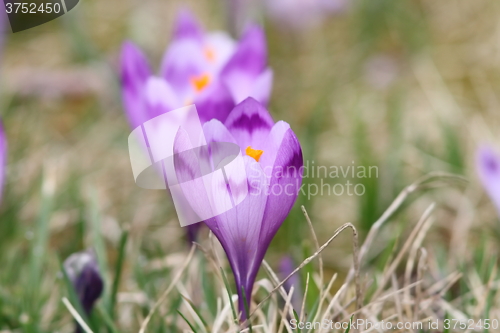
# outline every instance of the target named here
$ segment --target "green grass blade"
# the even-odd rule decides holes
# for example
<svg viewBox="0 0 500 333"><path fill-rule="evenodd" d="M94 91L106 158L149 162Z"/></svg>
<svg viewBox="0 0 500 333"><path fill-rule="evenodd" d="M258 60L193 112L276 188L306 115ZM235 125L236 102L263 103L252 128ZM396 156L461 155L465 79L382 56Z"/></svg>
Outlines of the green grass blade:
<svg viewBox="0 0 500 333"><path fill-rule="evenodd" d="M112 333L119 333L119 331L115 325L112 318L105 310L100 303L95 308L96 312Z"/></svg>
<svg viewBox="0 0 500 333"><path fill-rule="evenodd" d="M44 176L41 194L41 203L40 212L36 223L36 227L34 235L34 239L31 250L29 273L28 282L29 280L28 293L27 292L28 297L26 305L29 310L31 318L39 318L39 309L40 303L39 296L40 277L43 276L42 271L43 264L46 257L46 252L49 239L49 224L53 203L53 184L50 184L51 180L47 180Z"/></svg>
<svg viewBox="0 0 500 333"><path fill-rule="evenodd" d="M225 273L221 266L220 268L221 274L223 278L224 284L226 288L228 294L229 300L231 307L232 312L234 321L236 323L238 322L238 318L236 310L232 301L232 294L230 289L228 280L226 275L225 274Z"/></svg>
<svg viewBox="0 0 500 333"><path fill-rule="evenodd" d="M193 302L183 295L181 295L184 300L188 303L199 318L203 324L206 329L208 330L208 325L206 321L203 317L199 311L193 303Z"/></svg>
<svg viewBox="0 0 500 333"><path fill-rule="evenodd" d="M90 193L90 200L88 209L90 218L92 239L92 244L97 256L97 259L101 275L104 281L104 285L103 300L109 309L110 299L110 294L109 289L105 287L109 285L109 268L107 260L107 253L105 243L102 235L101 228L102 219L99 211L98 198L97 193L94 188L91 188Z"/></svg>
<svg viewBox="0 0 500 333"><path fill-rule="evenodd" d="M354 316L353 314L350 318L348 327L347 328L344 333L349 333L352 323L352 320Z"/></svg>
<svg viewBox="0 0 500 333"><path fill-rule="evenodd" d="M125 257L126 247L128 236L128 231L123 231L120 239L118 256L115 268L115 276L113 282L110 299L109 308L109 315L111 319L114 318L115 307L116 303L117 295L120 281Z"/></svg>
<svg viewBox="0 0 500 333"><path fill-rule="evenodd" d="M213 276L207 272L207 262L206 258L202 255L201 260L202 270L204 278L201 281L206 303L211 315L215 318L217 314L217 299L216 292L214 289Z"/></svg>
<svg viewBox="0 0 500 333"><path fill-rule="evenodd" d="M300 321L299 317L295 309L292 309L294 316L294 317L298 324ZM301 333L302 331L302 329L297 327L298 332Z"/></svg>
<svg viewBox="0 0 500 333"><path fill-rule="evenodd" d="M177 312L184 320L189 326L194 333L197 333L197 331L194 327L182 313L178 310L177 311Z"/></svg>
<svg viewBox="0 0 500 333"><path fill-rule="evenodd" d="M249 332L252 333L253 331L250 318L250 313L248 305L248 303L245 291L243 286L241 287L243 300L245 313L246 313L246 317L248 321L248 324Z"/></svg>

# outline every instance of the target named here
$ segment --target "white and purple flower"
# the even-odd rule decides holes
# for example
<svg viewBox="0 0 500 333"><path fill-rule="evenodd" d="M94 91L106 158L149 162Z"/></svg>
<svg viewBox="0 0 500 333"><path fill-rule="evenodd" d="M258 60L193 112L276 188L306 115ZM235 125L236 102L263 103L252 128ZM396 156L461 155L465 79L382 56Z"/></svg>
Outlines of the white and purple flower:
<svg viewBox="0 0 500 333"><path fill-rule="evenodd" d="M237 144L242 151L245 168L237 187L231 188L233 197L245 192L244 200L226 212L204 221L219 240L226 253L233 272L239 296L239 308L242 313L242 319L246 318L242 290L243 288L249 305L254 282L262 261L271 241L290 211L296 199L302 182L303 162L302 152L299 141L288 124L282 121L275 123L264 106L252 98L247 98L233 109L224 122L214 119L204 124L204 133L208 145L215 142L226 142ZM198 160L189 158L190 154L180 154L194 147L180 130L174 144L174 164L179 180L193 179L193 175L200 174ZM204 184L200 182L200 189L193 188L192 184L183 188L183 192L195 211L204 207ZM226 190L226 183L214 182L211 186L215 194ZM226 200L225 196L214 195L215 200ZM213 203L222 206L226 203Z"/></svg>
<svg viewBox="0 0 500 333"><path fill-rule="evenodd" d="M494 150L487 146L483 146L478 150L476 160L476 165L480 179L484 188L490 197L494 204L500 216L500 156Z"/></svg>
<svg viewBox="0 0 500 333"><path fill-rule="evenodd" d="M178 16L174 29L173 39L165 53L159 74L155 75L152 71L146 58L140 49L131 42L126 42L123 47L121 57L121 75L123 98L127 116L132 127L136 128L146 121L166 112L186 105L195 104L202 122L208 121L214 118L224 121L233 107L247 97L253 97L267 105L271 92L273 76L272 70L267 66L267 50L264 32L259 26L249 26L244 33L239 42L235 42L227 33L219 32L205 33L194 17L187 11L181 11Z"/></svg>
<svg viewBox="0 0 500 333"><path fill-rule="evenodd" d="M101 295L104 287L104 283L99 270L95 253L91 250L74 253L67 258L64 262L64 269L68 277L72 284L81 304L83 311L89 316L96 302ZM78 333L84 330L76 323L76 332Z"/></svg>
<svg viewBox="0 0 500 333"><path fill-rule="evenodd" d="M298 30L308 28L320 24L330 16L345 11L348 5L348 0L263 0L270 17L285 28L290 28Z"/></svg>

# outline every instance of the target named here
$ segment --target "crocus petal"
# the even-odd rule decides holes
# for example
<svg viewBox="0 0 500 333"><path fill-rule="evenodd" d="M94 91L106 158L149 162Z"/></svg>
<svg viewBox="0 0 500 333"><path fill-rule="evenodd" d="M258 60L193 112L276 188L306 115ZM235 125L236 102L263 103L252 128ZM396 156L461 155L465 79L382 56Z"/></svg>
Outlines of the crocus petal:
<svg viewBox="0 0 500 333"><path fill-rule="evenodd" d="M265 211L263 226L261 233L261 248L267 247L284 220L290 211L298 195L302 180L303 157L299 141L292 130L288 129L285 134L278 149L271 174L270 183L270 189ZM273 129L280 127L278 123Z"/></svg>
<svg viewBox="0 0 500 333"><path fill-rule="evenodd" d="M301 298L302 292L301 290L300 277L298 273L295 273L284 283L283 287L287 293L290 293L292 287L294 288L294 292L292 296L291 303L293 307L297 312L300 308L302 303ZM285 256L280 260L279 271L279 276L282 281L295 270L296 266L293 260L290 256Z"/></svg>
<svg viewBox="0 0 500 333"><path fill-rule="evenodd" d="M177 96L170 85L163 79L158 77L151 76L147 81L145 87L145 97L147 113L144 121L146 121L177 108L181 106Z"/></svg>
<svg viewBox="0 0 500 333"><path fill-rule="evenodd" d="M236 143L236 141L232 135L224 125L220 121L216 119L212 119L203 125L203 129L205 136L205 138L208 145L212 142L225 142Z"/></svg>
<svg viewBox="0 0 500 333"><path fill-rule="evenodd" d="M201 41L203 37L203 30L201 26L197 20L191 12L186 9L182 9L177 15L176 21L174 27L174 31L173 35L174 39L182 39L187 38L196 40Z"/></svg>
<svg viewBox="0 0 500 333"><path fill-rule="evenodd" d="M263 72L255 79L251 88L251 93L247 96L252 97L264 105L268 104L272 90L273 78L273 71L269 68L268 68Z"/></svg>
<svg viewBox="0 0 500 333"><path fill-rule="evenodd" d="M211 201L204 183L202 177L205 173L203 169L202 160L196 149L193 149L193 145L187 133L183 128L179 128L178 132L174 141L174 166L178 183L181 184L181 189L185 196L190 207L201 217L210 217L214 216Z"/></svg>
<svg viewBox="0 0 500 333"><path fill-rule="evenodd" d="M97 260L93 251L82 251L71 255L64 261L64 269L68 277L71 281L78 296L82 306L87 315L90 314L95 303L100 296L104 288L104 284L98 267Z"/></svg>
<svg viewBox="0 0 500 333"><path fill-rule="evenodd" d="M1 201L3 193L3 189L4 185L6 170L7 150L7 142L3 126L3 125L0 121L0 201Z"/></svg>
<svg viewBox="0 0 500 333"><path fill-rule="evenodd" d="M195 102L201 122L206 122L212 119L217 119L223 122L226 120L228 115L235 106L233 99L226 87L219 82L215 82L209 86L196 98Z"/></svg>
<svg viewBox="0 0 500 333"><path fill-rule="evenodd" d="M225 73L229 73L235 71L243 71L251 75L256 76L260 74L267 66L267 50L265 34L262 28L256 24L248 28L238 44L236 52L229 61L224 70Z"/></svg>
<svg viewBox="0 0 500 333"><path fill-rule="evenodd" d="M222 32L214 32L206 34L205 39L205 43L204 48L205 55L209 61L213 66L215 73L218 73L231 57L233 55L236 48L236 44L229 34Z"/></svg>
<svg viewBox="0 0 500 333"><path fill-rule="evenodd" d="M208 60L204 57L202 45L190 39L184 39L172 42L163 59L161 70L161 76L171 84L174 88L180 99L186 99L186 104L189 104L187 99L194 95L195 91L192 83L192 79L197 77L210 71Z"/></svg>
<svg viewBox="0 0 500 333"><path fill-rule="evenodd" d="M258 102L252 98L248 98L236 106L226 119L225 125L234 137L243 151L249 146L255 149L262 149L268 145L266 141L268 135L274 123L268 111Z"/></svg>
<svg viewBox="0 0 500 333"><path fill-rule="evenodd" d="M272 91L273 73L271 69L267 68L260 74L256 76L240 71L235 71L223 77L223 81L229 89L234 100L238 104L248 97L252 97L262 104L267 105Z"/></svg>
<svg viewBox="0 0 500 333"><path fill-rule="evenodd" d="M185 227L186 229L186 237L189 245L190 244L191 246L192 243L197 241L198 232L202 226L202 223L193 223L195 224L191 224Z"/></svg>
<svg viewBox="0 0 500 333"><path fill-rule="evenodd" d="M182 200L189 204L185 208L196 213L200 220L205 220L226 212L243 201L248 193L246 173L241 171L245 169L244 160L239 151L239 147L230 141L234 141L226 130L225 138L217 134L217 136L228 141L211 141L218 138L214 135L208 136L207 145L193 148L186 131L180 127L176 136L174 144L174 166L178 184L183 196ZM204 128L216 130L223 125L214 119L209 125Z"/></svg>
<svg viewBox="0 0 500 333"><path fill-rule="evenodd" d="M476 161L477 168L479 175L481 181L486 191L492 200L500 215L500 156L494 152L491 148L487 147L481 147L478 151Z"/></svg>
<svg viewBox="0 0 500 333"><path fill-rule="evenodd" d="M221 74L221 78L230 91L237 104L247 97L252 96L255 81L262 73L266 69L267 59L267 49L263 30L258 26L251 26L242 37L235 53L224 68ZM269 91L263 94L265 96L270 94L270 87L268 87Z"/></svg>
<svg viewBox="0 0 500 333"><path fill-rule="evenodd" d="M146 58L140 49L135 46L132 42L125 42L122 48L121 57L121 78L123 90L123 97L125 109L130 123L133 128L140 126L145 118L144 114L147 112L144 108L143 99L143 89L146 82L151 73L150 67Z"/></svg>
<svg viewBox="0 0 500 333"><path fill-rule="evenodd" d="M292 130L288 129L285 134L277 152L271 175L265 211L259 237L259 241L258 252L256 256L255 265L251 269L251 273L250 280L254 280L269 245L271 241L287 216L296 200L302 181L302 175L303 159L300 144ZM278 122L275 128L281 127Z"/></svg>
<svg viewBox="0 0 500 333"><path fill-rule="evenodd" d="M240 287L244 287L247 300L250 299L255 279L255 275L252 271L253 267L260 267L260 262L256 263L259 244L260 231L262 227L263 216L266 204L267 180L264 173L259 164L252 157L244 156L247 179L245 184L248 188L248 195L243 201L232 209L212 219L204 221L220 241L226 253L235 277L236 285L238 286L239 304L240 311L244 310L243 296ZM241 316L246 317L244 313Z"/></svg>

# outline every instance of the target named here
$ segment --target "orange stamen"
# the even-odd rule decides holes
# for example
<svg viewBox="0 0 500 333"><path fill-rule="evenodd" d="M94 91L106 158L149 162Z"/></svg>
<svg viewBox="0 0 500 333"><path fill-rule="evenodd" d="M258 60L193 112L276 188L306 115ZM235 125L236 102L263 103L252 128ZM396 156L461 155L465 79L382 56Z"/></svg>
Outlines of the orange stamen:
<svg viewBox="0 0 500 333"><path fill-rule="evenodd" d="M206 47L204 50L204 54L206 58L207 58L209 62L214 62L215 60L215 54L214 50L210 47Z"/></svg>
<svg viewBox="0 0 500 333"><path fill-rule="evenodd" d="M260 158L264 151L262 150L257 150L250 147L252 146L248 146L245 151L247 155L253 158L258 162Z"/></svg>
<svg viewBox="0 0 500 333"><path fill-rule="evenodd" d="M211 80L210 75L206 73L193 77L190 79L191 83L194 87L196 91L196 92L200 92L207 87Z"/></svg>

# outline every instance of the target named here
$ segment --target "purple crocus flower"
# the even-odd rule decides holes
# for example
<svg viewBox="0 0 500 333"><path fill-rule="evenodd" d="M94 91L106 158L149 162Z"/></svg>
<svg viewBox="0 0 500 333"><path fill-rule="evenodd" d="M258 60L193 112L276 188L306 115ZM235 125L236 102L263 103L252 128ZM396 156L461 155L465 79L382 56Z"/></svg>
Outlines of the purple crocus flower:
<svg viewBox="0 0 500 333"><path fill-rule="evenodd" d="M318 24L325 20L327 17L345 10L348 4L348 0L264 0L269 16L285 28L301 29L305 29Z"/></svg>
<svg viewBox="0 0 500 333"><path fill-rule="evenodd" d="M288 294L293 286L294 292L292 296L291 303L293 307L297 312L300 310L301 304L302 293L299 273L296 273L289 278L284 284L283 287ZM279 275L282 280L286 278L289 275L295 270L296 266L293 260L290 256L285 256L280 260L279 271Z"/></svg>
<svg viewBox="0 0 500 333"><path fill-rule="evenodd" d="M244 301L242 293L243 287L249 305L254 282L264 256L271 241L290 211L297 197L302 181L303 161L301 148L298 140L288 123L281 121L275 123L264 106L252 98L248 98L234 108L223 123L216 119L204 124L204 134L208 145L214 142L226 142L237 144L242 151L246 176L237 181L240 187L235 190L234 197L241 193L248 193L242 202L226 212L204 221L219 240L226 253L233 272L239 297L239 309L242 314L242 319L246 318ZM197 160L190 160L189 154L180 154L185 151L189 152L193 146L180 129L174 144L174 163L179 180L192 179L194 175L199 174L200 165ZM191 186L183 189L184 195L192 204L193 209L197 210L197 204L204 201L202 188L198 191ZM217 190L226 184L212 183L214 193L221 193ZM215 195L215 200L225 201L225 197ZM246 187L245 192L240 189Z"/></svg>
<svg viewBox="0 0 500 333"><path fill-rule="evenodd" d="M267 66L267 50L264 32L259 26L249 26L237 44L227 33L221 32L205 33L192 15L187 11L181 11L178 16L174 28L173 38L164 56L159 75L154 75L145 56L138 47L131 42L126 42L123 47L121 57L121 75L124 104L129 121L134 128L159 115L186 105L195 104L201 121L205 122L214 118L224 121L234 105L250 95L266 105L270 95L273 77L272 72Z"/></svg>
<svg viewBox="0 0 500 333"><path fill-rule="evenodd" d="M121 75L124 105L132 129L155 117L185 105L195 104L201 121L205 122L214 118L224 121L233 107L247 97L252 96L266 105L271 92L273 76L272 70L267 67L267 49L264 31L259 26L250 26L237 44L228 34L221 32L205 33L196 20L188 11L180 11L175 24L173 39L164 56L159 76L154 76L146 58L139 48L129 41L125 43L122 50ZM190 243L195 240L199 224L187 226L187 238Z"/></svg>
<svg viewBox="0 0 500 333"><path fill-rule="evenodd" d="M82 308L88 316L90 315L95 303L102 293L104 285L98 266L95 254L91 249L87 251L77 252L67 258L64 263L64 269L70 280L80 301ZM76 332L84 332L78 324L77 324Z"/></svg>
<svg viewBox="0 0 500 333"><path fill-rule="evenodd" d="M479 176L483 186L493 202L500 216L500 156L489 147L483 146L478 150L476 160L476 165L478 172Z"/></svg>

